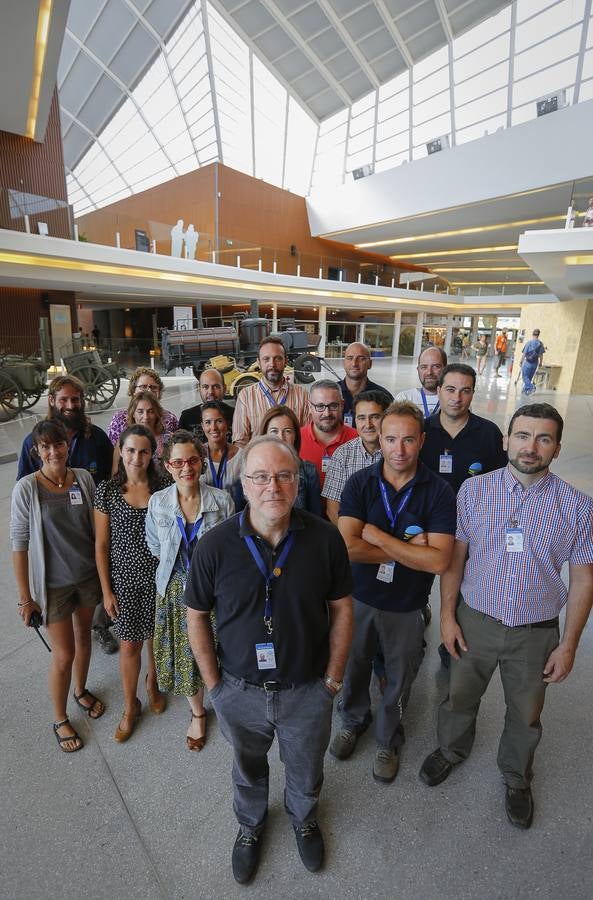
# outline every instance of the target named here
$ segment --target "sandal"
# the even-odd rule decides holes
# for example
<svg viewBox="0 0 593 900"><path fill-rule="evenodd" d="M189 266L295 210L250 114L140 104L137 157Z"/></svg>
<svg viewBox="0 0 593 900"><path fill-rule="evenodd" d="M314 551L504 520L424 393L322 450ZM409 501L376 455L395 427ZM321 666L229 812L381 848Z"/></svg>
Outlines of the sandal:
<svg viewBox="0 0 593 900"><path fill-rule="evenodd" d="M206 730L202 737L195 739L189 736L186 736L186 745L190 751L201 751L206 743ZM195 715L192 711L190 723L194 719L199 719L206 718L206 711L200 715Z"/></svg>
<svg viewBox="0 0 593 900"><path fill-rule="evenodd" d="M103 703L86 688L78 697L74 691L73 694L73 698L80 708L93 720L100 718L105 711L105 707ZM80 701L85 697L89 697L92 701L90 705L85 705ZM97 712L97 704L99 704L100 709Z"/></svg>
<svg viewBox="0 0 593 900"><path fill-rule="evenodd" d="M84 747L84 743L74 728L73 730L74 734L66 737L59 737L58 730L62 727L70 724L69 719L67 718L62 721L57 723L53 723L53 730L61 750L66 753L71 753L76 752ZM63 745L69 741L75 741L79 741L79 745L72 749L68 749Z"/></svg>
<svg viewBox="0 0 593 900"><path fill-rule="evenodd" d="M151 694L148 685L148 675L146 675L145 681L146 691L148 698L150 711L154 714L161 714L165 710L167 703L167 699L166 695L158 690L158 686L156 691Z"/></svg>

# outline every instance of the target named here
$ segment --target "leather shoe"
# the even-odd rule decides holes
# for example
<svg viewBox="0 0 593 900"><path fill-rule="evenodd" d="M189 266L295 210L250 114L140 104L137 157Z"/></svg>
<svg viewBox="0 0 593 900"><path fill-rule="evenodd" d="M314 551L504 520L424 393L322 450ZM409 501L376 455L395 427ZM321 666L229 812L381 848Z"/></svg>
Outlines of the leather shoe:
<svg viewBox="0 0 593 900"><path fill-rule="evenodd" d="M295 833L298 851L301 859L305 867L309 871L314 872L318 871L323 862L324 856L324 845L323 836L316 821L312 821L300 826L293 826Z"/></svg>
<svg viewBox="0 0 593 900"><path fill-rule="evenodd" d="M126 742L132 735L141 713L141 701L136 697L136 706L134 715L127 718L131 725L128 729L120 727L124 719L123 715L114 735L114 741L121 743Z"/></svg>
<svg viewBox="0 0 593 900"><path fill-rule="evenodd" d="M505 807L506 813L509 820L513 825L527 830L532 825L534 809L532 795L530 787L523 789L510 787L506 785Z"/></svg>
<svg viewBox="0 0 593 900"><path fill-rule="evenodd" d="M252 879L255 873L259 862L261 846L261 841L259 836L243 833L240 828L232 852L232 867L233 875L236 881L241 884L246 884Z"/></svg>
<svg viewBox="0 0 593 900"><path fill-rule="evenodd" d="M167 702L166 694L162 693L158 689L151 691L148 684L148 676L147 674L145 681L147 696L148 694L149 708L153 714L162 714L166 708Z"/></svg>
<svg viewBox="0 0 593 900"><path fill-rule="evenodd" d="M444 756L439 748L429 755L424 761L419 774L424 783L431 787L439 784L446 779L453 769L453 764Z"/></svg>

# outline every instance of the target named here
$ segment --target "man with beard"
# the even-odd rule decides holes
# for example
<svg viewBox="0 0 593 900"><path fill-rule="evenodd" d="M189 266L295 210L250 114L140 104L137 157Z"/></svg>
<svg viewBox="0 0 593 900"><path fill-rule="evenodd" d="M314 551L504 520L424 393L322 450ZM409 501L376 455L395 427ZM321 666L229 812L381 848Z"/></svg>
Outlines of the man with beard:
<svg viewBox="0 0 593 900"><path fill-rule="evenodd" d="M179 420L179 428L197 433L200 440L205 443L206 439L202 426L202 404L214 401L220 403L228 423L232 428L235 401L224 401L225 385L222 373L213 367L201 371L198 376L198 386L201 402L196 405L182 411Z"/></svg>
<svg viewBox="0 0 593 900"><path fill-rule="evenodd" d="M329 461L336 449L357 436L356 430L342 422L342 412L344 404L338 383L328 380L320 380L313 384L310 391L309 400L312 421L301 430L301 458L314 464L319 475L321 486L323 488Z"/></svg>
<svg viewBox="0 0 593 900"><path fill-rule="evenodd" d="M593 499L548 471L551 463L560 454L563 420L555 408L546 403L521 406L511 418L505 443L509 466L464 482L458 494L456 539L450 567L441 577L441 635L452 659L448 696L439 707L438 726L439 747L425 759L419 775L428 786L438 786L471 753L480 701L497 666L500 670L506 706L505 723L498 750L498 765L506 785L505 806L511 824L529 829L533 817L532 780L534 754L543 732L540 720L547 684L562 682L572 669L578 643L593 604ZM567 591L560 574L564 562L568 562L569 587ZM562 638L559 629L559 613L566 604L566 615Z"/></svg>
<svg viewBox="0 0 593 900"><path fill-rule="evenodd" d="M48 410L47 419L59 422L65 427L69 443L68 466L72 468L84 468L91 474L96 484L111 477L113 447L106 433L100 428L92 423L85 413L84 385L74 375L58 376L51 381L48 391ZM98 604L93 621L93 628L103 651L109 654L117 651L118 645L109 629L111 622L103 605ZM40 469L41 460L32 454L32 436L28 435L24 440L18 465L17 480Z"/></svg>
<svg viewBox="0 0 593 900"><path fill-rule="evenodd" d="M421 385L420 389L416 387L398 393L395 399L399 402L412 402L417 406L426 418L437 413L439 409L438 385L441 374L447 363L447 355L441 347L429 347L419 354L417 372Z"/></svg>
<svg viewBox="0 0 593 900"><path fill-rule="evenodd" d="M310 416L307 390L289 382L283 374L287 363L285 347L279 337L269 336L261 340L258 352L258 359L262 375L260 382L243 389L237 398L233 423L233 442L244 447L257 432L262 418L269 408L280 405L289 407L295 413L301 426L310 421Z"/></svg>
<svg viewBox="0 0 593 900"><path fill-rule="evenodd" d="M394 400L392 396L384 387L371 381L366 375L372 366L372 360L370 350L367 346L358 342L349 345L346 349L344 359L345 378L337 381L344 401L343 412L343 420L346 425L352 427L354 423L353 402L355 397L362 392L377 391L384 393L390 401Z"/></svg>

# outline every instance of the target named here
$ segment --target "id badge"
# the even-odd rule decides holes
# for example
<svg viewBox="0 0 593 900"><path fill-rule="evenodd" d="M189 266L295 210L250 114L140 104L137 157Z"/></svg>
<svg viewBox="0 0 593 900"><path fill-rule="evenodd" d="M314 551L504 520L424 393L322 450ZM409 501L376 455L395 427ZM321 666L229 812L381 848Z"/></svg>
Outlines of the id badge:
<svg viewBox="0 0 593 900"><path fill-rule="evenodd" d="M73 488L69 490L69 496L71 505L82 505L83 503L82 492L78 489Z"/></svg>
<svg viewBox="0 0 593 900"><path fill-rule="evenodd" d="M505 534L505 540L506 552L513 553L523 552L524 548L524 537L522 528L516 527L518 528L507 528Z"/></svg>
<svg viewBox="0 0 593 900"><path fill-rule="evenodd" d="M322 459L321 463L321 467L322 473L326 474L328 470L331 457L329 456L323 456Z"/></svg>
<svg viewBox="0 0 593 900"><path fill-rule="evenodd" d="M376 578L380 581L386 583L391 583L393 582L395 567L395 561L391 561L386 563L380 564L378 570Z"/></svg>
<svg viewBox="0 0 593 900"><path fill-rule="evenodd" d="M439 474L452 474L453 468L453 458L451 454L441 454L439 457Z"/></svg>
<svg viewBox="0 0 593 900"><path fill-rule="evenodd" d="M275 669L276 665L275 652L273 643L260 643L255 645L258 670L264 670Z"/></svg>
<svg viewBox="0 0 593 900"><path fill-rule="evenodd" d="M346 426L353 427L353 417L352 413L348 413L350 414L345 414L343 417L343 422Z"/></svg>

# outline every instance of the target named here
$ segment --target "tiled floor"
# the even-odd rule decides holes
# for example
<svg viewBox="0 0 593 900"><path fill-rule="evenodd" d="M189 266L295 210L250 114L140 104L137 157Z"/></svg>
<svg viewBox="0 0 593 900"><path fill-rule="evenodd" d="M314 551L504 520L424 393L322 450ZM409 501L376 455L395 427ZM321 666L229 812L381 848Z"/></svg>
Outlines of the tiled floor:
<svg viewBox="0 0 593 900"><path fill-rule="evenodd" d="M275 750L272 754L270 812L262 865L254 885L240 890L230 875L229 858L236 827L231 808L229 750L211 718L208 744L202 754L190 754L183 745L189 707L177 698L161 718L145 712L131 742L117 746L112 738L122 707L117 658L94 653L90 682L109 707L101 721L83 720L74 706L70 711L87 744L83 752L68 757L59 753L52 732L46 683L47 653L35 634L24 630L17 616L7 530L15 464L0 465L1 576L4 613L0 642L0 675L3 691L0 719L0 764L3 814L0 823L0 896L27 900L65 895L94 898L225 898L245 895L266 898L403 898L407 900L531 898L590 900L593 880L593 781L591 774L593 639L591 624L585 632L574 671L565 683L549 689L544 716L544 736L536 757L536 819L530 832L514 831L504 817L502 782L496 768L496 752L503 714L501 690L496 677L483 702L475 748L470 759L439 788L427 789L416 777L421 760L435 745L435 711L446 687L436 653L438 612L427 634L427 655L414 688L406 719L407 738L398 779L390 786L376 785L371 778L372 734L365 734L352 760L342 764L328 757L321 815L328 848L326 867L317 876L306 873L298 859L291 830L282 807L282 770ZM593 398L550 395L535 395L554 403L566 419L565 438L555 472L593 494ZM522 399L508 378L481 377L473 409L503 426ZM395 391L415 384L414 366L378 361L372 377ZM195 402L192 379L167 379L166 406L176 412ZM1 426L3 446L19 447L33 420ZM104 425L110 416L103 414L94 420Z"/></svg>

